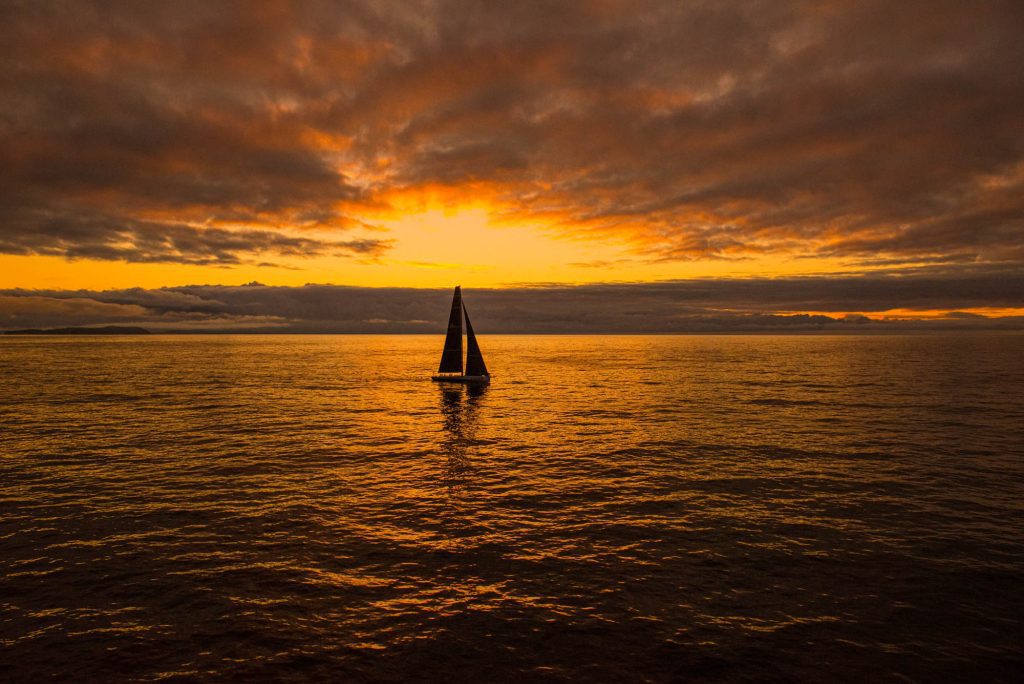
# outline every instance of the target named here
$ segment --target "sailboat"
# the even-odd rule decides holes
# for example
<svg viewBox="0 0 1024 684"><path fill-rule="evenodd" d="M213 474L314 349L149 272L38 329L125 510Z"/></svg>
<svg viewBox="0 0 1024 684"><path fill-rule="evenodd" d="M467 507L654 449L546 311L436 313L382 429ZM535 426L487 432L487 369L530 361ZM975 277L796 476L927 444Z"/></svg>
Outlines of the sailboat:
<svg viewBox="0 0 1024 684"><path fill-rule="evenodd" d="M455 286L447 333L438 372L432 376L432 381L487 384L490 380L490 375L486 367L467 312L463 304L460 286ZM463 316L465 320L467 343L467 351L464 370L463 365L463 330L462 326Z"/></svg>

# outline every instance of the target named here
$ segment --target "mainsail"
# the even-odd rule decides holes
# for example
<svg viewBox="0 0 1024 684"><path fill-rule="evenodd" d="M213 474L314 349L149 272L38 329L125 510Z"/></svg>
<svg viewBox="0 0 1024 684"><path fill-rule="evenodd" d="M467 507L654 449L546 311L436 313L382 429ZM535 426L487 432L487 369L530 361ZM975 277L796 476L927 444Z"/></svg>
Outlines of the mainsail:
<svg viewBox="0 0 1024 684"><path fill-rule="evenodd" d="M460 374L463 372L462 351L462 312L461 289L457 285L455 289L445 342L438 373L456 373ZM475 345L475 338L471 344Z"/></svg>
<svg viewBox="0 0 1024 684"><path fill-rule="evenodd" d="M489 375L479 347L468 315L468 311L463 307L465 318L467 334L467 350L465 374L468 376L478 376Z"/></svg>

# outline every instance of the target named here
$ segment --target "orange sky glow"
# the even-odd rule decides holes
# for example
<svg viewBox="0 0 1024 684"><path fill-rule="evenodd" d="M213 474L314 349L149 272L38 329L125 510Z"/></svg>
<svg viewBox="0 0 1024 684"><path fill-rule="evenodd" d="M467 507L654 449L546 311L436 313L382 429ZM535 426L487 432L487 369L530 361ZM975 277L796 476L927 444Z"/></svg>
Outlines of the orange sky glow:
<svg viewBox="0 0 1024 684"><path fill-rule="evenodd" d="M68 291L259 283L296 288L311 283L380 288L511 287L797 277L949 276L1019 277L1024 259L1024 84L1019 32L1024 16L1014 3L928 4L924 16L913 3L857 2L746 4L586 2L547 7L490 7L455 1L438 5L294 5L268 1L232 8L24 4L3 9L0 126L0 290ZM993 317L1020 316L1024 303L984 296L975 301L892 301L869 317L941 318L953 310ZM824 300L814 312L844 316L862 311ZM750 311L788 312L752 301Z"/></svg>

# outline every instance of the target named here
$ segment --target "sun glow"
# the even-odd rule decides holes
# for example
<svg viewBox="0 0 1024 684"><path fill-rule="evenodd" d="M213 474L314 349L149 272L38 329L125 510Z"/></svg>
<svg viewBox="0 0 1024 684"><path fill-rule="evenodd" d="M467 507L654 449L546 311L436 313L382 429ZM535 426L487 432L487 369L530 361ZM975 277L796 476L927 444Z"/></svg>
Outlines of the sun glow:
<svg viewBox="0 0 1024 684"><path fill-rule="evenodd" d="M619 282L643 282L700 277L727 277L770 276L850 270L838 260L798 258L775 255L737 258L666 260L644 252L644 246L629 242L612 233L599 240L586 239L566 228L567 218L556 214L539 216L523 212L511 204L495 200L497 189L471 185L463 189L430 187L394 193L358 207L356 229L277 229L290 237L340 242L365 240L384 241L389 246L380 253L326 253L314 256L255 254L236 263L204 264L117 261L39 256L0 255L0 288L111 289L205 283L231 285L254 281L272 285L298 285L316 283L406 287L446 287L455 282L474 287L498 287L521 284Z"/></svg>

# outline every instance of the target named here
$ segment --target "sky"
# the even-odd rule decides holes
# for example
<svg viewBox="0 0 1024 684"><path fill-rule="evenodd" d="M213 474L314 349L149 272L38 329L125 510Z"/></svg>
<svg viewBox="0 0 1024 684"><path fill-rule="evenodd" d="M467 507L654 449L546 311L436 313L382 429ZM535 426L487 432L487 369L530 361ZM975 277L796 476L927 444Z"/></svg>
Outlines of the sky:
<svg viewBox="0 0 1024 684"><path fill-rule="evenodd" d="M1009 1L770 0L515 2L418 1L328 2L37 2L0 4L0 328L136 322L163 328L430 332L448 314L443 300L455 283L478 292L480 331L662 331L862 326L878 324L1019 327L1024 313L1024 3Z"/></svg>

